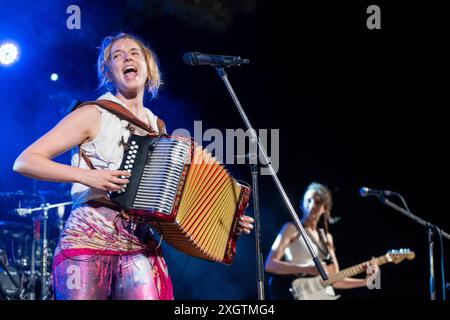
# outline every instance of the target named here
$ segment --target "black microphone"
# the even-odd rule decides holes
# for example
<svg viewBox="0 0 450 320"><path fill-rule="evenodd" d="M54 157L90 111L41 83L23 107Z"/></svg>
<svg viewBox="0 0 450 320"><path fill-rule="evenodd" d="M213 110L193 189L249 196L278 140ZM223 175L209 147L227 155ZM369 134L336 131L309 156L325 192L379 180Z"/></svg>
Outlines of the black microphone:
<svg viewBox="0 0 450 320"><path fill-rule="evenodd" d="M198 65L205 65L226 67L233 66L239 66L242 64L248 64L250 60L246 59L242 59L241 57L237 56L214 55L210 54L205 54L198 52L188 52L183 55L183 60L186 64L195 66Z"/></svg>
<svg viewBox="0 0 450 320"><path fill-rule="evenodd" d="M361 189L360 187L359 193L362 197L371 196L381 197L386 196L390 196L395 194L395 192L387 190L383 190L371 189L366 187L362 187Z"/></svg>

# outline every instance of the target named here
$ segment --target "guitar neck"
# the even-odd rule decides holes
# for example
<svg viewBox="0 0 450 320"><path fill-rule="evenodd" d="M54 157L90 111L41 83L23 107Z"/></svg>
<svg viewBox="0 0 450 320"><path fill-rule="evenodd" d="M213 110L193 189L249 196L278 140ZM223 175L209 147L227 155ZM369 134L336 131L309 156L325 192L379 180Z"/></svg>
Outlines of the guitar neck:
<svg viewBox="0 0 450 320"><path fill-rule="evenodd" d="M335 274L329 276L328 280L324 281L323 280L323 285L326 286L332 285L333 283L337 282L346 278L352 277L361 273L365 272L365 270L364 265L372 260L369 260L353 266L345 269ZM389 262L387 259L386 254L382 256L378 257L375 259L378 265L380 266Z"/></svg>

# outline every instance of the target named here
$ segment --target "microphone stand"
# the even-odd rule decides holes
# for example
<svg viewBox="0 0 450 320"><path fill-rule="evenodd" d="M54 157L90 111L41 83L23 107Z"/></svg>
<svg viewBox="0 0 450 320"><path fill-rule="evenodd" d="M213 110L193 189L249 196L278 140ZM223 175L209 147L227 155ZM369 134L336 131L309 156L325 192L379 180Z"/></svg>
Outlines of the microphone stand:
<svg viewBox="0 0 450 320"><path fill-rule="evenodd" d="M424 220L399 206L387 199L383 196L378 196L379 200L390 207L403 214L420 224L427 228L427 232L429 252L429 256L430 290L430 300L436 300L436 292L434 266L434 254L433 256L434 248L433 234L435 229L443 236L450 240L450 235L442 230L438 227L434 225L429 222ZM445 298L445 292L446 288L442 288L443 290L443 295ZM444 272L444 270L441 271Z"/></svg>
<svg viewBox="0 0 450 320"><path fill-rule="evenodd" d="M253 196L254 217L255 223L255 244L256 248L257 270L257 286L258 300L265 300L264 283L264 270L263 255L261 251L260 213L259 206L258 176L257 153L251 152L249 155L249 161L251 169L252 180ZM257 141L253 141L250 143L254 143Z"/></svg>
<svg viewBox="0 0 450 320"><path fill-rule="evenodd" d="M219 76L223 81L231 96L250 134L250 141L257 142L259 153L263 160L263 164L268 168L279 192L282 197L284 202L288 209L290 214L302 236L309 252L313 259L313 261L323 280L327 280L328 277L324 270L316 253L312 247L304 229L280 181L264 148L261 144L254 130L233 89L229 81L223 66L214 66ZM263 271L261 259L262 255L261 252L257 252L258 262L257 266L258 270L258 298L263 300L262 289L261 287L263 279L261 277ZM255 227L256 249L260 251L259 218L257 221L255 215ZM258 194L254 194L254 206L256 203L259 212ZM256 169L252 168L252 177L256 177L258 173ZM256 183L254 178L253 180L254 184ZM258 192L256 187L256 193ZM254 175L254 170L256 170Z"/></svg>

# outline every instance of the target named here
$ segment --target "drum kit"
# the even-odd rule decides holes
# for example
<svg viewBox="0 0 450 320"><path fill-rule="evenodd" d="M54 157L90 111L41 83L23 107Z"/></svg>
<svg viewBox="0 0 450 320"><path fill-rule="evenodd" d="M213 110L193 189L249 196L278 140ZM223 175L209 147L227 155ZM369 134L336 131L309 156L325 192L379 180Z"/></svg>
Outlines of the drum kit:
<svg viewBox="0 0 450 320"><path fill-rule="evenodd" d="M51 280L51 266L53 255L59 235L63 228L65 207L73 203L68 200L70 196L67 192L41 191L30 193L19 191L0 193L0 300L45 300L52 299Z"/></svg>

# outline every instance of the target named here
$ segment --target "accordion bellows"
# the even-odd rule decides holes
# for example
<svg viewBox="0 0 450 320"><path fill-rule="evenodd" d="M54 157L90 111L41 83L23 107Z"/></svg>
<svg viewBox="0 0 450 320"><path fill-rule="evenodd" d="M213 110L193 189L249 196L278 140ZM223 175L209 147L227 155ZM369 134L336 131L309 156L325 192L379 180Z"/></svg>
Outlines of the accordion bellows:
<svg viewBox="0 0 450 320"><path fill-rule="evenodd" d="M156 137L131 135L120 169L129 171L131 175L129 184L120 191L111 193L111 199L123 208L130 217L148 221L162 236L165 241L179 250L189 255L208 260L229 264L233 262L236 249L236 231L238 219L243 213L248 203L250 195L250 188L239 183L231 176L224 166L220 163L208 152L189 138L172 136Z"/></svg>

